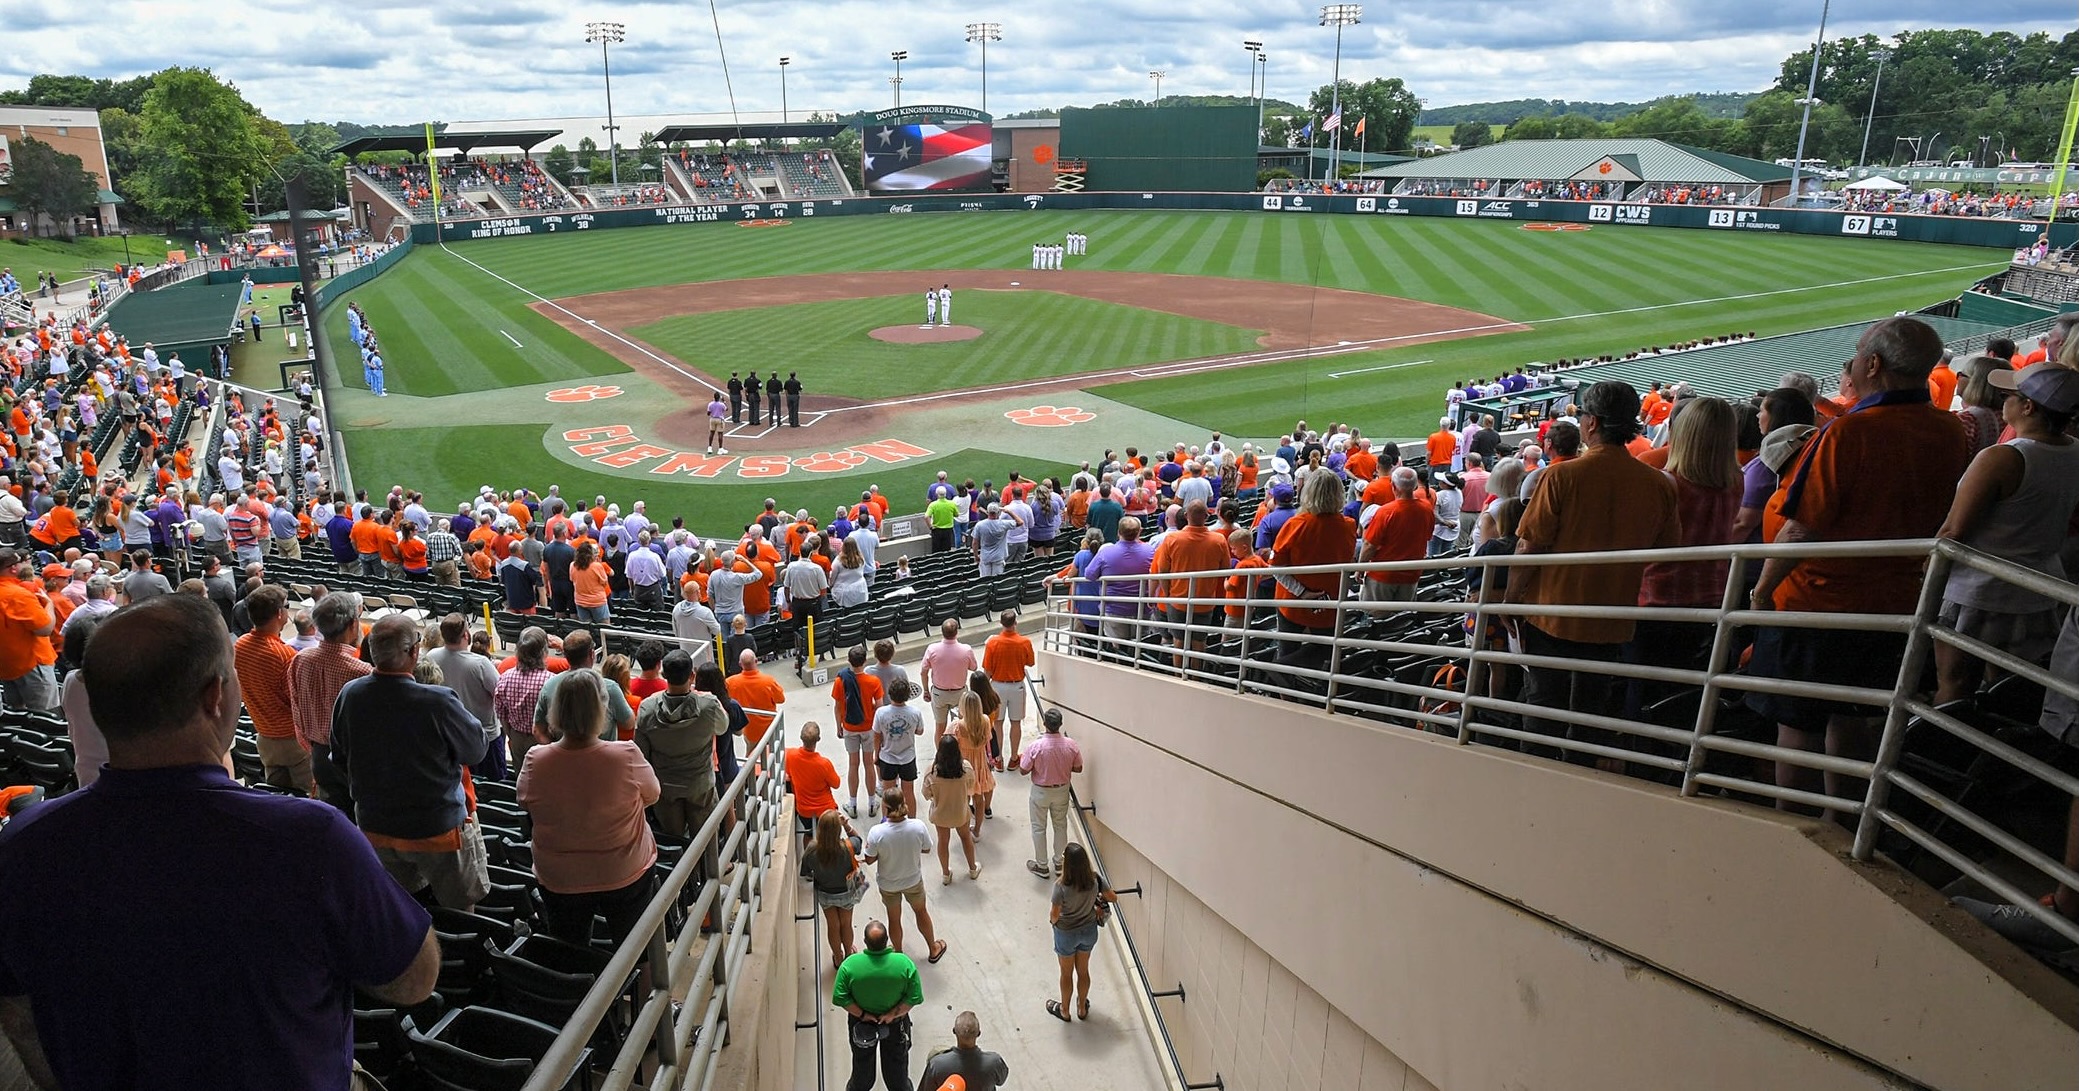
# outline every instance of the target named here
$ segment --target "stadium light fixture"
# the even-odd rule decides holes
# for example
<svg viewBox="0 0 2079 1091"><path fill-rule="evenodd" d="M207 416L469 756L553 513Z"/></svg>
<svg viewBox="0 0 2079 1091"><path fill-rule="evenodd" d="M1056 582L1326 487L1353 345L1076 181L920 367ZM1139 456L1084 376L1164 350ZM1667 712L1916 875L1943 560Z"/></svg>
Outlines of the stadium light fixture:
<svg viewBox="0 0 2079 1091"><path fill-rule="evenodd" d="M1339 173L1340 161L1340 137L1343 127L1341 123L1339 98L1340 88L1339 68L1342 31L1344 26L1359 24L1362 16L1362 6L1357 4L1332 4L1323 6L1320 10L1320 26L1334 26L1336 35L1331 87L1332 91L1331 115L1338 122L1333 130L1331 168Z"/></svg>
<svg viewBox="0 0 2079 1091"><path fill-rule="evenodd" d="M969 43L977 43L981 44L982 112L988 113L988 78L987 57L988 43L1002 40L1001 24L993 22L978 22L965 24L965 41Z"/></svg>
<svg viewBox="0 0 2079 1091"><path fill-rule="evenodd" d="M1885 63L1890 59L1891 53L1888 49L1879 48L1872 52L1877 61L1877 68L1872 90L1869 109L1866 121L1865 136L1857 164L1859 168L1866 165L1878 95Z"/></svg>
<svg viewBox="0 0 2079 1091"><path fill-rule="evenodd" d="M780 71L780 79L782 91L782 106L783 124L787 123L789 119L787 100L786 75L787 69L793 59L788 55L782 55L778 60Z"/></svg>
<svg viewBox="0 0 2079 1091"><path fill-rule="evenodd" d="M1822 14L1812 56L1806 97L1795 101L1803 107L1796 153L1794 158L1790 186L1790 206L1796 208L1801 202L1801 180L1810 120L1813 107L1820 103L1815 94L1827 20L1830 12L1830 0L1823 0Z"/></svg>
<svg viewBox="0 0 2079 1091"><path fill-rule="evenodd" d="M909 54L907 50L896 50L889 53L894 63L895 73L890 81L894 94L894 106L900 109L902 80L901 71L902 62L908 58Z"/></svg>
<svg viewBox="0 0 2079 1091"><path fill-rule="evenodd" d="M626 25L618 22L591 22L586 25L586 42L591 43L595 42L601 45L607 109L607 133L609 137L609 159L613 185L618 189L618 153L617 126L614 121L611 93L611 74L608 50L610 45L625 42Z"/></svg>
<svg viewBox="0 0 2079 1091"><path fill-rule="evenodd" d="M1245 40L1242 44L1244 49L1251 54L1250 69L1250 83L1249 98L1253 100L1259 100L1256 82L1257 68L1257 60L1261 54L1263 47L1261 41Z"/></svg>
<svg viewBox="0 0 2079 1091"><path fill-rule="evenodd" d="M1161 82L1167 75L1166 70L1150 70L1149 75L1155 86L1155 96L1154 105L1159 107L1162 101Z"/></svg>

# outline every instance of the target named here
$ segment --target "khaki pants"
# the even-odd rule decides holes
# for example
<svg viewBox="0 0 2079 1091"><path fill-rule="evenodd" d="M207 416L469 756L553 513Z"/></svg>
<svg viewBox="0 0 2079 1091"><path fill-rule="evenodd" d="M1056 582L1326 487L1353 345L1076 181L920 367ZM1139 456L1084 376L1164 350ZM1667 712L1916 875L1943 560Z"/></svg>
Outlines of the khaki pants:
<svg viewBox="0 0 2079 1091"><path fill-rule="evenodd" d="M293 736L277 738L262 735L257 737L258 750L264 769L264 778L267 783L282 787L291 787L308 795L313 786L311 753Z"/></svg>
<svg viewBox="0 0 2079 1091"><path fill-rule="evenodd" d="M434 563L429 567L434 581L438 586L457 587L461 585L458 571L457 562L450 560Z"/></svg>
<svg viewBox="0 0 2079 1091"><path fill-rule="evenodd" d="M299 541L293 538L273 538L272 541L274 552L279 556L292 559L301 559L301 546Z"/></svg>
<svg viewBox="0 0 2079 1091"><path fill-rule="evenodd" d="M408 891L414 893L430 886L438 904L446 908L470 911L489 891L486 853L480 827L473 821L466 821L461 830L461 848L453 852L403 852L379 846L375 850L379 863Z"/></svg>

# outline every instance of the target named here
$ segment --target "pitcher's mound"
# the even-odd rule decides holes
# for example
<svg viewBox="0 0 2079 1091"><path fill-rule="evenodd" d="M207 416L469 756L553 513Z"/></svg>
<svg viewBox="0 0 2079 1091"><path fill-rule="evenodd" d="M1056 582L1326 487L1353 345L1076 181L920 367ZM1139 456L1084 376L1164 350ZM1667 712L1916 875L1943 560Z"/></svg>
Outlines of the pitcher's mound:
<svg viewBox="0 0 2079 1091"><path fill-rule="evenodd" d="M984 331L975 327L963 325L891 325L870 330L869 336L880 341L901 344L930 344L966 341L981 337Z"/></svg>

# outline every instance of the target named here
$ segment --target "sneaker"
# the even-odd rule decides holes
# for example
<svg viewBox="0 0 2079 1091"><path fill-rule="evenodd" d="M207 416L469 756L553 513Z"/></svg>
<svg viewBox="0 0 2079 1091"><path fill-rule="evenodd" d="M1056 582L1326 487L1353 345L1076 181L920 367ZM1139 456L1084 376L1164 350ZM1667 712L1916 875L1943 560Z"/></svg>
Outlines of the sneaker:
<svg viewBox="0 0 2079 1091"><path fill-rule="evenodd" d="M705 449L704 455L710 457L714 455L714 450L711 446Z"/></svg>
<svg viewBox="0 0 2079 1091"><path fill-rule="evenodd" d="M727 447L717 448L717 453L723 455L729 454Z"/></svg>
<svg viewBox="0 0 2079 1091"><path fill-rule="evenodd" d="M1053 875L1050 869L1035 860L1028 860L1026 865L1029 871L1035 875L1044 879L1052 879Z"/></svg>
<svg viewBox="0 0 2079 1091"><path fill-rule="evenodd" d="M874 817L879 815L877 798L869 798L868 813L869 817Z"/></svg>
<svg viewBox="0 0 2079 1091"><path fill-rule="evenodd" d="M2032 951L2056 955L2070 955L2079 952L2079 945L2021 906L1989 902L1973 898L1957 897L1952 901L2008 940Z"/></svg>
<svg viewBox="0 0 2079 1091"><path fill-rule="evenodd" d="M841 808L847 816L855 819L858 817L857 812L856 803L852 798L848 798L841 804Z"/></svg>

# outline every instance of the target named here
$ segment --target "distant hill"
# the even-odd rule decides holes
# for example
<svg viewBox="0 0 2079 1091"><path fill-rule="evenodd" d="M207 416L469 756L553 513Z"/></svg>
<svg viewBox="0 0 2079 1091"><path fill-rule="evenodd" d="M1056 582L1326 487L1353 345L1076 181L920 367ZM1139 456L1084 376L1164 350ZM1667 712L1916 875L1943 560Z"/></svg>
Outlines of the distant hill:
<svg viewBox="0 0 2079 1091"><path fill-rule="evenodd" d="M1561 100L1522 99L1497 102L1479 103L1424 109L1418 121L1419 125L1455 125L1462 122L1473 121L1506 126L1524 117L1581 114L1607 123L1640 111L1652 103L1605 103ZM1716 118L1739 118L1758 93L1732 93L1720 92L1668 97L1694 98L1708 116Z"/></svg>
<svg viewBox="0 0 2079 1091"><path fill-rule="evenodd" d="M1164 106L1185 107L1251 105L1255 101L1247 96L1223 95L1163 95L1162 102ZM1281 100L1265 99L1261 105L1266 116L1297 115L1305 113L1303 106ZM1129 98L1094 104L1089 108L1142 108L1154 106L1152 101ZM1029 110L1007 115L1004 120L1016 120L1060 117L1060 108Z"/></svg>

